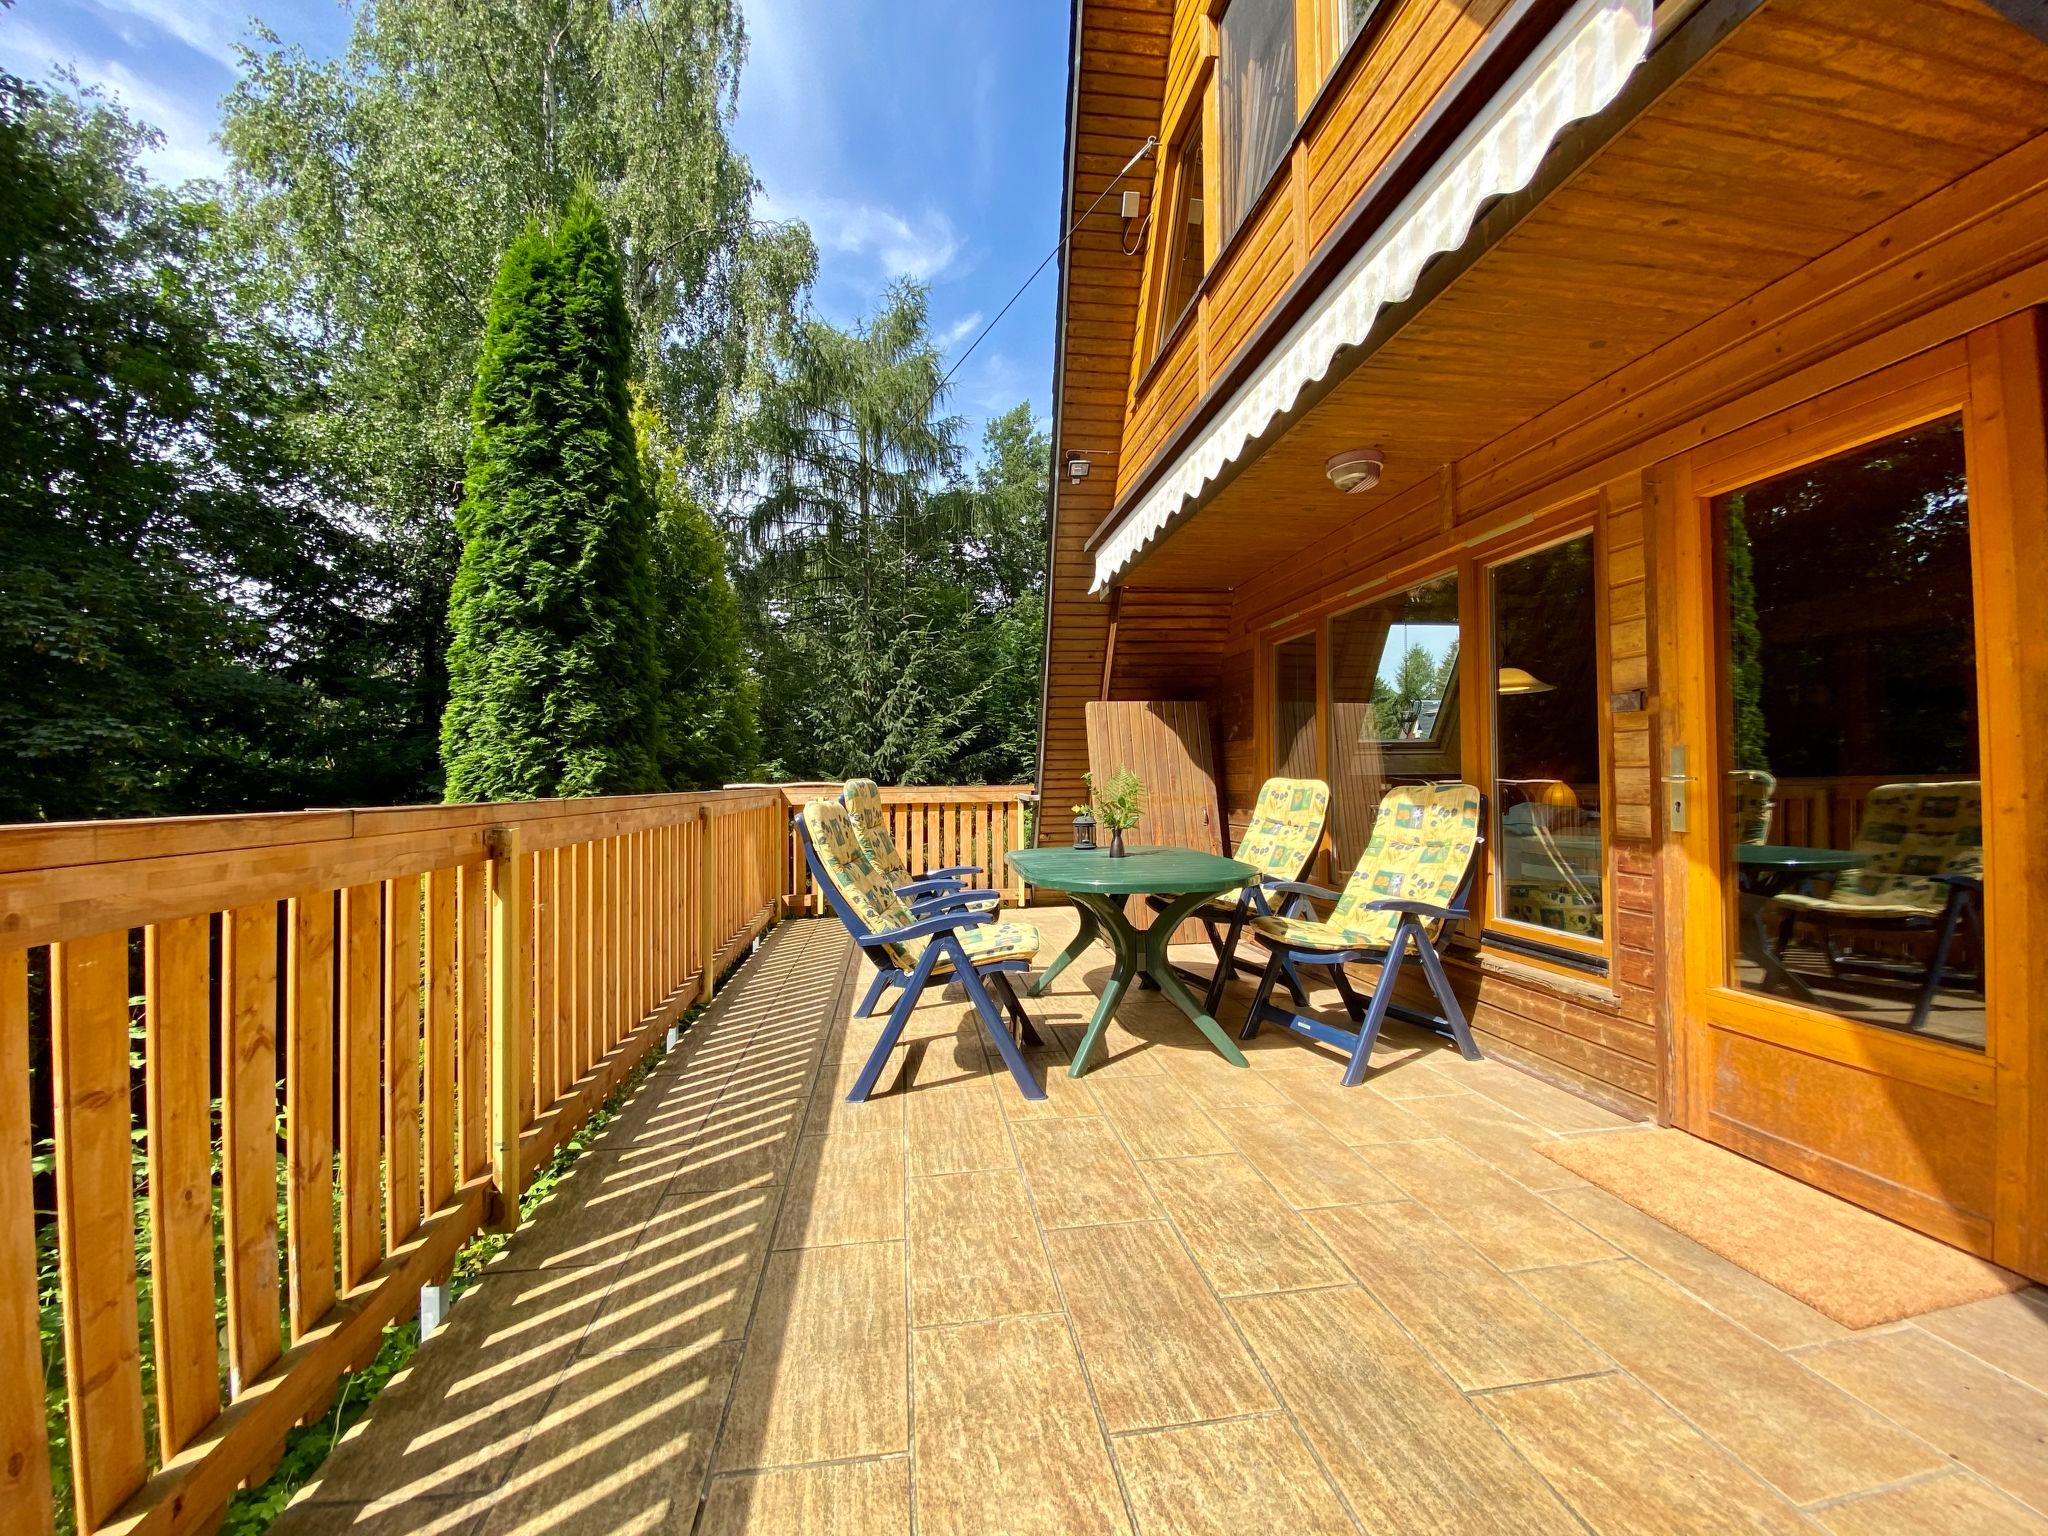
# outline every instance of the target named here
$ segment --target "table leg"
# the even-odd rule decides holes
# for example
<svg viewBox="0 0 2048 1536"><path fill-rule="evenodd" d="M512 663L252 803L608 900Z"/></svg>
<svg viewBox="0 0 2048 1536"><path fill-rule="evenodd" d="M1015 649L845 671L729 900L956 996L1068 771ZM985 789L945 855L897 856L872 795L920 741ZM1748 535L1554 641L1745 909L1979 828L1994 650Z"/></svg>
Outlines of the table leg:
<svg viewBox="0 0 2048 1536"><path fill-rule="evenodd" d="M1804 981L1789 969L1777 954L1771 940L1767 921L1771 897L1761 893L1746 893L1739 897L1742 947L1763 974L1758 988L1764 991L1781 990L1794 1000L1813 1007L1824 1007L1823 1002Z"/></svg>
<svg viewBox="0 0 2048 1536"><path fill-rule="evenodd" d="M1076 935L1032 985L1028 995L1034 998L1044 995L1055 979L1100 935L1100 925L1095 915L1085 903L1078 898L1072 898L1079 917L1079 925Z"/></svg>
<svg viewBox="0 0 2048 1536"><path fill-rule="evenodd" d="M1225 1059L1240 1067L1249 1066L1238 1046L1197 1001L1171 966L1168 952L1172 934L1181 922L1211 897L1201 893L1178 898L1156 917L1142 937L1144 968L1158 981L1161 988L1189 1018Z"/></svg>
<svg viewBox="0 0 2048 1536"><path fill-rule="evenodd" d="M1075 893L1072 898L1083 914L1083 921L1098 926L1116 954L1111 976L1103 987L1095 1013L1074 1054L1069 1075L1076 1079L1083 1075L1087 1060L1115 1013L1125 989L1141 962L1138 936L1121 911L1120 898L1102 898Z"/></svg>

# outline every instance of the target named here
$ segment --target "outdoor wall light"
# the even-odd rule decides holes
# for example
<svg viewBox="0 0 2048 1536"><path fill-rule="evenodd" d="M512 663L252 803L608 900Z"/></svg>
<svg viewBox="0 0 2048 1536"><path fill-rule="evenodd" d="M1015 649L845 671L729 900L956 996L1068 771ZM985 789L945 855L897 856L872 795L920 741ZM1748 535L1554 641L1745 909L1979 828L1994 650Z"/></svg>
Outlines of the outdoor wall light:
<svg viewBox="0 0 2048 1536"><path fill-rule="evenodd" d="M1326 475L1340 492L1355 494L1372 489L1379 483L1384 467L1384 454L1376 448L1348 449L1332 456L1326 463Z"/></svg>
<svg viewBox="0 0 2048 1536"><path fill-rule="evenodd" d="M1090 472L1091 464L1087 456L1077 452L1067 454L1065 462L1069 481L1077 482L1087 478Z"/></svg>

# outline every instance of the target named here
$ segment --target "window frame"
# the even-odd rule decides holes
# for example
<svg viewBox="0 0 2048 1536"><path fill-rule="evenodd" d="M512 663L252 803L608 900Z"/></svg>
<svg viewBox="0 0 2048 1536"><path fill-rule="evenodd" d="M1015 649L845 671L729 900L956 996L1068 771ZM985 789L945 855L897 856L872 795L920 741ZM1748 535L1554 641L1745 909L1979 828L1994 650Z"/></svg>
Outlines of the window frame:
<svg viewBox="0 0 2048 1536"><path fill-rule="evenodd" d="M1214 102L1214 109L1205 115L1206 136L1205 159L1213 196L1211 206L1205 208L1205 236L1211 251L1209 271L1214 271L1217 259L1255 222L1274 188L1291 166L1315 91L1305 88L1306 60L1321 56L1321 39L1329 30L1315 17L1319 8L1342 0L1291 0L1294 101L1290 129L1271 168L1256 188L1249 189L1237 220L1226 233L1221 227L1223 178L1221 88L1224 74L1223 30L1228 11L1242 0L1211 0L1209 19L1215 42L1211 60L1213 67L1202 93ZM1309 23L1304 47L1304 21Z"/></svg>
<svg viewBox="0 0 2048 1536"><path fill-rule="evenodd" d="M1499 909L1498 893L1504 888L1502 810L1497 793L1498 697L1495 687L1467 690L1466 780L1480 787L1487 800L1488 881L1473 903L1473 915L1481 930L1482 942L1517 956L1606 974L1610 964L1614 926L1613 796L1613 722L1610 697L1611 674L1606 519L1597 505L1581 505L1507 543L1491 543L1470 564L1474 577L1465 592L1466 624L1477 637L1489 680L1498 673L1493 604L1493 574L1502 567L1582 538L1590 538L1592 557L1592 620L1595 648L1595 712L1600 803L1600 934L1597 938L1566 933L1510 917Z"/></svg>
<svg viewBox="0 0 2048 1536"><path fill-rule="evenodd" d="M1145 350L1148 375L1151 366L1167 355L1195 317L1216 264L1217 244L1214 228L1209 122L1214 58L1206 56L1170 139L1153 205L1154 216L1149 269L1150 314L1142 318L1151 344ZM1170 318L1165 312L1169 282L1185 233L1179 214L1187 177L1190 147L1202 150L1202 185L1195 190L1203 202L1202 271L1186 303Z"/></svg>

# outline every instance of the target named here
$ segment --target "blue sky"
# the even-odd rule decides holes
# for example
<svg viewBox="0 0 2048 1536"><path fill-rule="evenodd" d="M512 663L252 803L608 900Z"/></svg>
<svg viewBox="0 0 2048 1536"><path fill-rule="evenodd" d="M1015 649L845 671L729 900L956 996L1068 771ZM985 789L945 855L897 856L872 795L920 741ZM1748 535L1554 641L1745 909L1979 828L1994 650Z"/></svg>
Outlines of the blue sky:
<svg viewBox="0 0 2048 1536"><path fill-rule="evenodd" d="M859 317L892 278L911 274L931 283L933 327L950 363L1040 261L1056 237L1065 83L1066 0L744 0L751 49L740 92L736 140L753 161L767 214L805 218L820 244L819 310L841 324ZM35 80L66 62L166 135L150 167L165 180L213 174L223 162L212 140L219 102L234 79L234 49L253 15L285 40L331 56L346 45L352 13L330 0L19 0L0 12L0 67ZM957 375L952 407L968 419L971 446L983 420L1028 398L1041 418L1049 412L1055 272L1049 268Z"/></svg>

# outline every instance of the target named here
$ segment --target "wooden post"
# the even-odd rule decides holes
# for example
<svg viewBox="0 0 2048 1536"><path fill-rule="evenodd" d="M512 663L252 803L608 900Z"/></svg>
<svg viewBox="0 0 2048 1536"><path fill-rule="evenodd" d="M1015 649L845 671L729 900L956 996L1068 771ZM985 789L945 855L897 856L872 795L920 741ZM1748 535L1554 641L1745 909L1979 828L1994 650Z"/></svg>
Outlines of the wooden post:
<svg viewBox="0 0 2048 1536"><path fill-rule="evenodd" d="M494 1196L491 1214L492 1230L508 1232L517 1227L522 1184L519 1164L522 1086L527 1082L530 1026L527 1014L529 955L527 867L521 853L517 826L494 828L489 835L490 868L489 889L490 1101Z"/></svg>
<svg viewBox="0 0 2048 1536"><path fill-rule="evenodd" d="M716 977L716 953L718 934L715 900L717 861L715 837L715 815L712 805L706 804L700 809L700 846L697 876L697 897L701 962L699 986L699 1003L708 1004L713 996Z"/></svg>

